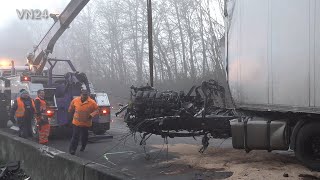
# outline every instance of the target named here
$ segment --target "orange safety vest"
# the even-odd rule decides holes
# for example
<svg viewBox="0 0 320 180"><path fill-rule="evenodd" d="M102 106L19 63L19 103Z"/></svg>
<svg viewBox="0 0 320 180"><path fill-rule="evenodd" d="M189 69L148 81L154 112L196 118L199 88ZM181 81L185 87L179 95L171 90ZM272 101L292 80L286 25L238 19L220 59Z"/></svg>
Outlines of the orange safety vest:
<svg viewBox="0 0 320 180"><path fill-rule="evenodd" d="M20 97L18 98L17 99L17 105L18 107L15 113L15 115L17 118L21 118L24 117L25 111L24 103ZM33 100L31 99L33 109L35 110L35 105Z"/></svg>
<svg viewBox="0 0 320 180"><path fill-rule="evenodd" d="M89 97L88 97L87 101L86 101L82 103L81 101L81 97L76 97L71 103L69 108L69 112L73 112L74 110L74 114L72 123L77 126L84 127L91 127L92 125L92 119L89 119L90 114L93 117L99 114L99 109L97 103Z"/></svg>
<svg viewBox="0 0 320 180"><path fill-rule="evenodd" d="M38 97L36 98L35 99L35 100L39 100L40 102L40 112L36 112L38 113L42 113L45 112L46 108L47 108L46 103L46 101Z"/></svg>

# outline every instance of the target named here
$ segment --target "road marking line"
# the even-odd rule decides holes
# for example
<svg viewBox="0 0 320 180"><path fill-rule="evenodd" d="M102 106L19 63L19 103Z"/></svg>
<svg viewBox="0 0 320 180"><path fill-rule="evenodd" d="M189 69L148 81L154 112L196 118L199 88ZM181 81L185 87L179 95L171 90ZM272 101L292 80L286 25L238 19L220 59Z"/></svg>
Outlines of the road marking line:
<svg viewBox="0 0 320 180"><path fill-rule="evenodd" d="M107 155L122 154L132 153L133 154L137 152L131 151L125 151L123 152L117 152L109 153L105 153L103 157L108 161L106 162L108 162L114 165L115 166L117 165L108 159L110 158L108 158Z"/></svg>

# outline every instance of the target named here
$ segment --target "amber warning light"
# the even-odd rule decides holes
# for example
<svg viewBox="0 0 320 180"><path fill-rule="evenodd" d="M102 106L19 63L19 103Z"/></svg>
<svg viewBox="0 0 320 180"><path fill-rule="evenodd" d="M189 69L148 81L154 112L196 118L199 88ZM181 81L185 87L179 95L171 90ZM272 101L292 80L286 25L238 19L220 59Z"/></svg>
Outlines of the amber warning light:
<svg viewBox="0 0 320 180"><path fill-rule="evenodd" d="M0 66L11 66L11 65L10 61L0 61Z"/></svg>
<svg viewBox="0 0 320 180"><path fill-rule="evenodd" d="M54 113L54 111L52 110L48 110L47 109L46 114L48 117L53 117Z"/></svg>
<svg viewBox="0 0 320 180"><path fill-rule="evenodd" d="M101 116L105 116L109 114L110 114L110 108L109 107L105 107L100 109L100 114Z"/></svg>
<svg viewBox="0 0 320 180"><path fill-rule="evenodd" d="M27 80L27 82L31 81L31 78L28 76L22 76L21 79L22 82L26 82Z"/></svg>

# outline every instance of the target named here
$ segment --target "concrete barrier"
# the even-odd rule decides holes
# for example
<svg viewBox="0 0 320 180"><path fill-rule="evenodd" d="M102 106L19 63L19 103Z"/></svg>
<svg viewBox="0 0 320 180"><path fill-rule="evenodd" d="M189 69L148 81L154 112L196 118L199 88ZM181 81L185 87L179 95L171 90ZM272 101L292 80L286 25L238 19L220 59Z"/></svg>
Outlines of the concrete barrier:
<svg viewBox="0 0 320 180"><path fill-rule="evenodd" d="M0 132L0 160L7 161L12 161L16 160L21 162L22 167L26 172L34 180L102 180L106 179L110 180L115 179L131 179L121 172L115 170L99 164L73 156L53 148L47 147L26 139L21 138L11 134L1 131Z"/></svg>

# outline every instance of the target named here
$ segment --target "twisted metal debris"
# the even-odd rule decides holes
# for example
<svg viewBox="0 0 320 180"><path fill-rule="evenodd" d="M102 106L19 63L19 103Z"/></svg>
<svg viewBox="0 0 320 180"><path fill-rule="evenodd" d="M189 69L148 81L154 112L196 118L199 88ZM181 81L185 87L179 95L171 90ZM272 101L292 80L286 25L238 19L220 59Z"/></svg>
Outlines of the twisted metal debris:
<svg viewBox="0 0 320 180"><path fill-rule="evenodd" d="M186 94L182 91L178 92L172 91L168 91L160 92L156 89L150 86L137 87L131 86L131 96L129 104L125 106L116 113L116 115L126 110L124 119L132 133L144 133L140 144L143 144L152 134L156 135L160 135L164 138L203 136L202 142L203 148L199 150L202 152L208 147L209 138L227 138L231 136L230 125L229 120L236 118L236 113L234 109L228 109L226 105L226 89L213 80L205 81L200 85L192 87Z"/></svg>

